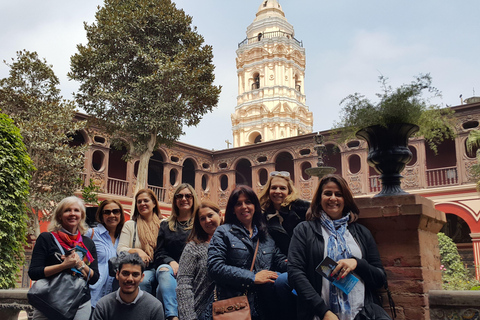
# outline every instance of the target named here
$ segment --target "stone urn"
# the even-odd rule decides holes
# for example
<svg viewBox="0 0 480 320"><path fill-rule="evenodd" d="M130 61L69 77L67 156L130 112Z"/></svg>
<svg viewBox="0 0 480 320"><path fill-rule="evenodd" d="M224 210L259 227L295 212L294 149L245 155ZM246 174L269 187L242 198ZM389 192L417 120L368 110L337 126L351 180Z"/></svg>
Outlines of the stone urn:
<svg viewBox="0 0 480 320"><path fill-rule="evenodd" d="M402 177L400 173L402 172L406 165L412 158L412 154L408 147L408 138L419 130L419 126L409 123L396 123L385 126L375 125L364 128L357 132L356 136L364 140L368 143L369 151L367 160L370 166L374 167L377 172L381 174L380 179L382 182L382 189L380 193L374 196L376 197L407 194L400 186Z"/></svg>

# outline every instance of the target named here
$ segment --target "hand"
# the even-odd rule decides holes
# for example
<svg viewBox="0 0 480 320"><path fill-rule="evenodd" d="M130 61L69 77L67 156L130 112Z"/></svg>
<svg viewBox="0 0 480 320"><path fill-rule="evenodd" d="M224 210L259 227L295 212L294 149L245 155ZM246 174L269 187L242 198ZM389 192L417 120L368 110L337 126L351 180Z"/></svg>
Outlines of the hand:
<svg viewBox="0 0 480 320"><path fill-rule="evenodd" d="M342 259L338 261L338 264L334 270L332 271L331 276L337 276L337 279L343 278L356 269L357 265L357 260L352 258L348 259Z"/></svg>
<svg viewBox="0 0 480 320"><path fill-rule="evenodd" d="M179 268L179 264L175 261L171 261L169 264L170 266L173 270L174 275L176 278L177 274Z"/></svg>
<svg viewBox="0 0 480 320"><path fill-rule="evenodd" d="M136 249L135 248L136 252L144 262L146 266L147 268L150 262L150 257L141 249Z"/></svg>
<svg viewBox="0 0 480 320"><path fill-rule="evenodd" d="M274 283L277 278L278 278L278 274L276 272L268 270L263 270L255 274L255 278L254 283L257 284Z"/></svg>
<svg viewBox="0 0 480 320"><path fill-rule="evenodd" d="M339 319L333 312L329 310L329 311L326 312L323 318L323 320L339 320Z"/></svg>
<svg viewBox="0 0 480 320"><path fill-rule="evenodd" d="M63 255L61 257L63 260L62 264L66 270L67 269L73 268L77 266L77 264L81 262L81 260L77 253L71 253L71 254L67 256Z"/></svg>

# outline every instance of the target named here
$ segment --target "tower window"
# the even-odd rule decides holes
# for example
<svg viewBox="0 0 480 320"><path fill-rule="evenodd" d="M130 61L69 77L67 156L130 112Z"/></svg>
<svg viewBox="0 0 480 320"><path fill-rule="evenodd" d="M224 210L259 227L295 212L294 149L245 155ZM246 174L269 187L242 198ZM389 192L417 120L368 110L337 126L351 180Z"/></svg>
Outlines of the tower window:
<svg viewBox="0 0 480 320"><path fill-rule="evenodd" d="M254 79L252 86L252 90L259 89L260 87L260 78L259 73L255 73L253 77L254 78L253 81Z"/></svg>

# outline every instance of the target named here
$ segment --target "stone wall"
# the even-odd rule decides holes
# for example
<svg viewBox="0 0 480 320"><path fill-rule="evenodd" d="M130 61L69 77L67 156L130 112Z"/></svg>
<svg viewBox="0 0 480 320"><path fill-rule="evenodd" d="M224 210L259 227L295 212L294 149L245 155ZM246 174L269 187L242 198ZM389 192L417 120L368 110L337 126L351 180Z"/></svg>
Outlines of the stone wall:
<svg viewBox="0 0 480 320"><path fill-rule="evenodd" d="M451 319L462 320L480 320L480 291L458 291L436 290L431 290L429 293L430 319L433 320L447 320Z"/></svg>

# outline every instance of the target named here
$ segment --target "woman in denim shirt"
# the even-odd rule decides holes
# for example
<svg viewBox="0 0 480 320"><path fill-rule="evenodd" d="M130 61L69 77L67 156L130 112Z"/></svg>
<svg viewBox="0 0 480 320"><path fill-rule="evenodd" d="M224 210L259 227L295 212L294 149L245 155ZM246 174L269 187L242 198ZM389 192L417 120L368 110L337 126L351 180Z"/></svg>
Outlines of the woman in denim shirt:
<svg viewBox="0 0 480 320"><path fill-rule="evenodd" d="M116 200L103 200L96 213L96 220L100 223L97 227L89 229L85 235L93 240L96 246L99 272L100 278L96 284L90 286L91 300L92 308L95 308L97 302L100 298L113 291L113 287L114 277L109 276L108 261L111 257L115 257L120 235L125 219L122 205Z"/></svg>

